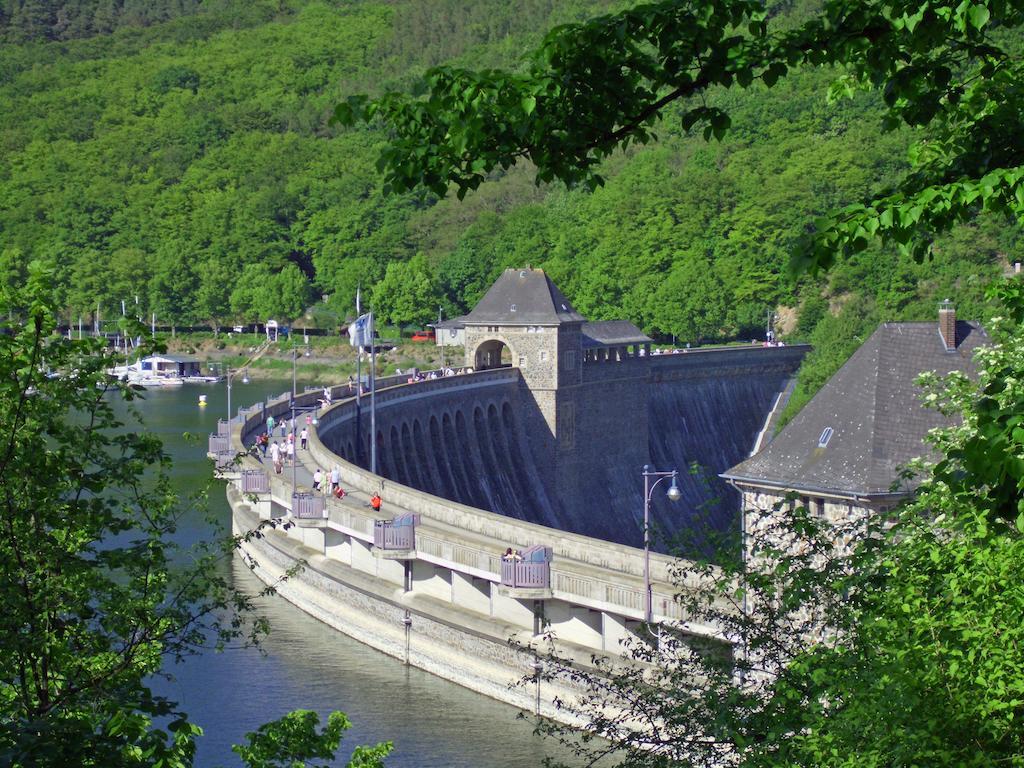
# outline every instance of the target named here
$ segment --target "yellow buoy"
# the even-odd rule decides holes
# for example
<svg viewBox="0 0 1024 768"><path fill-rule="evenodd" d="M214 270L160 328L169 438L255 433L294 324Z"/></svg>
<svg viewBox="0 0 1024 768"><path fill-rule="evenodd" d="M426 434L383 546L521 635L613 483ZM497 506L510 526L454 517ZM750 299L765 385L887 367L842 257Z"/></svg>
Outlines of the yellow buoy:
<svg viewBox="0 0 1024 768"><path fill-rule="evenodd" d="M207 395L203 394L202 393L199 397L199 403L198 403L200 407L205 407L207 404Z"/></svg>

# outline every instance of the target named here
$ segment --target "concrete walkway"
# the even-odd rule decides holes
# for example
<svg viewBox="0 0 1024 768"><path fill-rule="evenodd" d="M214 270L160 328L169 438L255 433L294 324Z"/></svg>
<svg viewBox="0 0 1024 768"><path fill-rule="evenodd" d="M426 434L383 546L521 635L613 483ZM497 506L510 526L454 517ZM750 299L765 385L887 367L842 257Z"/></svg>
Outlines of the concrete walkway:
<svg viewBox="0 0 1024 768"><path fill-rule="evenodd" d="M308 450L304 450L297 445L296 452L296 460L294 468L295 487L297 492L309 492L313 490L313 474L317 467ZM342 500L323 494L333 503L356 508L364 512L370 508L369 495L357 489L345 488L346 494ZM293 466L285 459L283 466L282 473L275 476L289 483L293 476ZM269 450L266 457L257 456L270 476L275 477ZM320 466L324 479L322 487L326 487L331 467Z"/></svg>

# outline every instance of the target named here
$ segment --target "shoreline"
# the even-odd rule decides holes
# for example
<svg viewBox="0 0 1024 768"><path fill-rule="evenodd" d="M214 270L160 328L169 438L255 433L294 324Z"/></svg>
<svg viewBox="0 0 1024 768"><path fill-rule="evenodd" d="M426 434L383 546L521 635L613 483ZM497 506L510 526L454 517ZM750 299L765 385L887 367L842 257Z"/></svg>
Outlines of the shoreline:
<svg viewBox="0 0 1024 768"><path fill-rule="evenodd" d="M190 355L200 360L205 370L217 373L226 366L235 369L245 368L250 379L290 378L293 368L292 350L303 350L294 359L296 375L306 383L319 384L342 384L349 376L356 377L357 365L355 351L344 338L310 337L308 346L301 341L295 346L286 339L273 345L257 359L247 364L250 357L258 348L249 335L244 343L222 336L216 338L206 335L199 337L179 335L165 340L168 353ZM424 370L440 367L442 350L433 344L404 341L391 349L377 353L377 377L395 374L396 369L406 370L414 368ZM462 367L464 355L462 346L444 349L444 360L449 364L456 362ZM362 372L364 376L368 373L369 365L368 357L363 357Z"/></svg>

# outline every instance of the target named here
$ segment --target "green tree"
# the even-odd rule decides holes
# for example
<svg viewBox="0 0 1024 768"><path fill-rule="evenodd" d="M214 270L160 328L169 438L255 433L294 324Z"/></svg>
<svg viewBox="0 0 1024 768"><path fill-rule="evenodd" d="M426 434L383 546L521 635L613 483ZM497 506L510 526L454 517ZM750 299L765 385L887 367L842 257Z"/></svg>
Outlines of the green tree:
<svg viewBox="0 0 1024 768"><path fill-rule="evenodd" d="M216 259L209 259L199 264L197 269L198 283L195 296L195 310L197 315L207 321L215 330L221 322L230 315L230 293L234 275L230 266Z"/></svg>
<svg viewBox="0 0 1024 768"><path fill-rule="evenodd" d="M334 117L343 124L379 117L395 135L381 155L388 189L402 190L425 186L443 197L453 185L459 198L481 185L489 173L524 159L536 166L538 183L559 180L594 188L603 183L598 164L617 149L654 140L658 118L676 105L684 131L702 125L705 138L723 139L733 123L728 110L700 98L717 88L772 86L799 65L840 65L844 70L830 92L838 97L865 87L878 88L886 104L883 127L930 126L934 129L913 151L914 170L894 189L820 219L804 253L814 266L829 266L838 255L862 252L872 237L880 236L924 256L934 232L946 230L984 208L1024 220L1020 135L1024 65L1016 54L1024 6L1012 0L968 3L940 0L922 5L896 0L829 0L802 24L773 23L759 0L693 0L651 3L553 30L519 71L471 70L449 66L434 67L422 78L420 99L394 91L372 101L359 95L338 106Z"/></svg>
<svg viewBox="0 0 1024 768"><path fill-rule="evenodd" d="M406 262L394 262L388 265L383 279L374 286L372 294L372 306L380 321L400 326L413 325L421 326L436 318L438 307L441 303L441 296L435 285L432 275L421 253Z"/></svg>
<svg viewBox="0 0 1024 768"><path fill-rule="evenodd" d="M247 768L305 768L307 760L318 759L332 761L344 732L351 727L351 723L342 712L332 712L323 730L318 733L316 729L319 719L316 713L308 710L296 710L273 722L263 725L255 732L245 734L249 745L237 745L232 748L242 759ZM384 743L371 747L356 747L347 768L383 768L383 760L391 751L391 743ZM323 763L316 766L309 764L309 768L328 768L331 763Z"/></svg>
<svg viewBox="0 0 1024 768"><path fill-rule="evenodd" d="M254 318L290 320L302 315L308 303L309 293L308 282L295 264L289 264L275 274L266 263L253 263L245 267L231 294L230 303L232 312L236 315L250 319Z"/></svg>
<svg viewBox="0 0 1024 768"><path fill-rule="evenodd" d="M656 331L666 335L674 335L684 341L700 342L706 339L716 339L720 337L726 322L727 310L726 291L709 263L702 259L695 258L679 264L666 277L651 275L645 282L651 286L646 318Z"/></svg>
<svg viewBox="0 0 1024 768"><path fill-rule="evenodd" d="M196 319L193 307L194 295L198 281L194 269L194 258L180 249L180 244L171 242L160 249L156 268L150 287L150 305L157 316L159 322L173 324L189 324Z"/></svg>
<svg viewBox="0 0 1024 768"><path fill-rule="evenodd" d="M153 695L146 683L166 662L246 635L245 615L253 599L232 589L218 561L233 554L237 541L227 536L192 550L185 570L172 538L184 508L170 486L170 465L158 439L144 431L122 429L110 402L115 398L135 399L137 391L109 380L104 371L113 363L98 340L73 341L56 334L52 298L53 272L32 263L25 288L0 287L0 426L0 498L4 517L0 532L0 590L4 603L0 624L0 760L11 766L141 766L187 768L192 765L199 728L171 700ZM315 718L298 712L286 719L296 727L267 726L265 732L279 734L272 747L253 753L239 752L248 765L301 765L304 759L332 757L345 720L335 714L322 738L314 734ZM379 766L390 745L357 750L353 766ZM61 377L47 377L48 368L61 372Z"/></svg>
<svg viewBox="0 0 1024 768"><path fill-rule="evenodd" d="M588 724L582 737L548 722L539 727L575 742L590 756L611 755L619 766L674 768L728 764L745 767L962 766L1024 765L1024 594L1016 579L1024 552L1024 316L1024 283L1017 279L1002 289L1005 315L989 324L995 343L978 353L979 379L922 377L924 401L963 420L930 437L942 458L934 466L919 460L906 470L923 480L911 500L888 515L850 517L832 523L791 501L781 503L748 534L746 558L728 549L718 564L680 562L676 574L685 624L668 622L626 645L633 664L599 659L597 674L550 657L544 674L581 685L583 694L560 704ZM716 628L711 638L692 635L692 626ZM588 738L599 734L610 741L595 747Z"/></svg>

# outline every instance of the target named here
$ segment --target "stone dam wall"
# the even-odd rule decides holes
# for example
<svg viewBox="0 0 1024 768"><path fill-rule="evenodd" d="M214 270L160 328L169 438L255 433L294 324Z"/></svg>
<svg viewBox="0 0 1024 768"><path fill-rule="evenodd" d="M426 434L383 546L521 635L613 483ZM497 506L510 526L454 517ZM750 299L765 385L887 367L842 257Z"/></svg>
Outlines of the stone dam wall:
<svg viewBox="0 0 1024 768"><path fill-rule="evenodd" d="M453 501L531 523L635 547L643 538L643 484L640 473L645 462L660 470L678 468L683 499L674 505L655 492L651 511L655 548L665 551L676 538L708 527L723 533L736 524L739 496L716 476L748 456L773 407L808 348L735 348L584 364L582 383L570 390L573 422L569 445L560 447L558 457L575 472L576 482L572 488L551 488L550 474L532 448L529 433L538 423L534 402L515 368L475 374L473 388L457 377L424 382L378 395L377 417L378 474L390 480ZM368 468L371 436L366 402L358 419L324 420L317 433L325 446L343 459Z"/></svg>
<svg viewBox="0 0 1024 768"><path fill-rule="evenodd" d="M308 480L294 482L251 455L234 462L234 452L250 444L270 413L279 419L290 412L289 394L239 411L240 417L223 424L231 451L213 451L228 485L234 530L240 535L271 522L258 537L247 537L240 551L254 573L304 612L394 657L487 695L568 723L571 715L557 704L581 693L535 677L549 640L579 667L587 667L595 655L618 655L624 642L654 642L644 623L647 590L654 622L669 622L700 641L728 642L715 628L694 623L675 599L674 558L651 552L649 583L644 576L648 559L641 548L642 483L636 445L647 442L647 431L626 432L649 422L651 434L683 433L650 444L651 457L660 469L688 464L692 452L713 438L722 462L749 448L802 351L765 356L757 350L734 350L723 356L710 353L675 358L603 362L587 368L569 400L574 414L571 450L576 467L592 467L581 479L595 490L582 498L590 506L577 529L564 500L545 487L526 425L536 425L535 403L516 368L507 368L405 385L397 377L379 381L376 438L383 478L363 468L371 443L367 401L358 409L343 387L334 387L335 406L317 411L308 451L300 452L305 476L316 466L340 465L345 499L324 498L316 515L302 510L293 491L309 497ZM508 546L544 545L550 553L548 587L519 589L506 583L501 553ZM389 552L376 542L377 525L406 512L417 516L413 550ZM685 526L693 517L686 500L665 511L655 506L655 524ZM299 408L312 408L322 392L314 389L295 398ZM376 489L385 497L385 511L376 514L366 502ZM683 492L701 500L704 491L684 477ZM301 565L299 573L279 583L286 569ZM452 500L416 484L466 498ZM260 490L247 489L248 479L260 479ZM734 441L719 435L723 431L736 431Z"/></svg>

